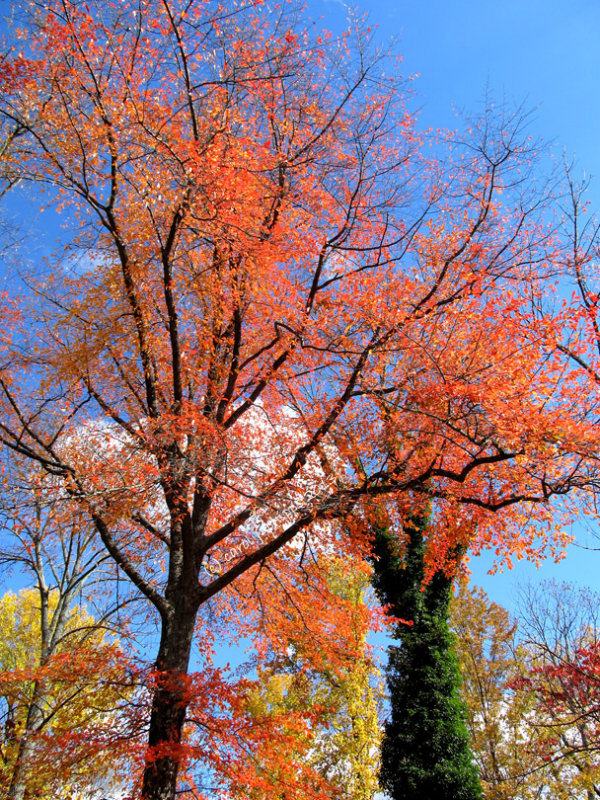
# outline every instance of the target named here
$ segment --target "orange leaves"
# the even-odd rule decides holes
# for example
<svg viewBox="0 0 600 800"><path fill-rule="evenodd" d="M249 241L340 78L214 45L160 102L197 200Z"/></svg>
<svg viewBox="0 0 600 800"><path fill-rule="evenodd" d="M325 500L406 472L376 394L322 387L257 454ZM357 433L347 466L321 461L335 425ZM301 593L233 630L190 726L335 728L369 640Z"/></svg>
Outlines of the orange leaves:
<svg viewBox="0 0 600 800"><path fill-rule="evenodd" d="M355 782L371 783L376 769L371 748L376 746L378 732L375 708L366 687L373 687L370 656L365 647L370 613L362 603L362 594L369 579L361 564L351 575L339 560L326 558L299 572L292 552L282 553L272 563L272 567L247 581L245 632L258 636L256 676L238 685L237 699L234 703L238 742L234 738L229 746L233 761L219 765L237 798L259 798L283 785L291 797L330 798L345 792L344 796L355 797L349 790ZM269 615L260 610L269 607Z"/></svg>
<svg viewBox="0 0 600 800"><path fill-rule="evenodd" d="M43 280L31 279L21 321L8 313L1 363L0 441L51 473L56 487L90 514L108 554L158 612L163 626L158 664L165 674L185 676L196 618L203 603L219 601L232 583L252 597L262 582L266 638L275 649L278 632L297 640L317 665L342 664L352 625L326 587L311 594L314 608L306 609L297 563L307 572L342 551L354 562L370 548L358 511L381 503L399 523L429 500L433 507L430 562L441 566L458 543L535 553L532 529L548 524L550 497L594 485L597 444L592 401L578 395L598 360L582 366L586 337L593 337L593 293L586 292L587 313L539 315L536 298L557 254L536 200L521 194L519 124L506 131L488 118L466 138L439 136L427 155L403 86L368 56L368 41L314 35L285 7L277 18L258 4L243 4L230 13L212 2L119 2L118 9L51 0L31 25L31 67L12 55L3 60L2 129L19 125L19 140L7 149L7 176L44 183L74 234ZM160 686L153 683L152 742L172 777L177 775L183 714L170 732L160 727L171 712ZM586 334L574 342L569 369L557 344L565 329ZM305 633L296 609L323 617L322 630ZM301 739L304 721L288 718L280 728ZM245 628L224 599L221 611L231 627ZM152 796L172 797L176 789L173 777ZM183 681L179 703L194 703ZM219 699L221 679L206 672ZM198 731L207 722L198 710Z"/></svg>

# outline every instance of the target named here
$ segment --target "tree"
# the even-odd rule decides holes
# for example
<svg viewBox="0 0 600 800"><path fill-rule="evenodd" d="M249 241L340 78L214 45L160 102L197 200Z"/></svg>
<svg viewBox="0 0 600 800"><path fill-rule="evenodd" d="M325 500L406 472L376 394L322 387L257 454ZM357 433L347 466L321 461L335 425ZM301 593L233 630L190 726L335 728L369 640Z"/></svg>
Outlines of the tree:
<svg viewBox="0 0 600 800"><path fill-rule="evenodd" d="M0 384L0 436L5 446L42 466L89 516L109 556L154 610L161 628L153 677L146 764L141 791L144 800L172 800L186 752L183 732L190 701L190 655L195 629L209 603L218 603L248 573L248 588L261 582L261 568L280 552L301 561L305 542L364 556L365 532L334 524L371 499L394 495L406 516L423 495L435 499L430 544L439 562L456 544L447 521L460 513L475 518L479 537L503 535L508 548L529 548L520 522L533 516L547 524L549 498L594 483L595 430L567 396L576 391L546 330L530 311L530 298L555 254L541 215L543 203L526 182L530 153L519 115L471 125L471 138L422 147L401 81L392 78L359 29L336 40L306 31L295 5L280 11L249 1L228 11L211 0L102 3L55 0L24 5L25 29L0 63L0 141L19 131L3 157L4 179L38 183L74 232L45 274L30 275L20 302L4 302Z"/></svg>
<svg viewBox="0 0 600 800"><path fill-rule="evenodd" d="M280 716L283 722L289 724L299 715L308 720L308 728L300 729L300 739L285 749L285 760L292 761L295 756L310 766L327 796L342 797L348 800L372 800L378 789L379 756L381 731L378 720L378 709L382 694L379 672L367 650L368 616L364 614L365 594L370 582L369 573L355 567L350 575L342 561L330 565L327 582L332 593L346 602L342 614L350 616L349 635L340 643L347 652L340 663L314 663L313 655L303 636L288 646L284 653L280 647L268 647L273 664L266 663L259 667L257 680L248 687L246 696L249 710L256 721ZM280 748L274 748L268 739L266 752L253 754L258 770L274 780L274 785L250 796L259 798L267 795L291 800L293 787L283 788L276 772L280 768L276 760ZM294 770L300 798L305 796L307 778L299 767ZM246 797L243 787L239 796Z"/></svg>
<svg viewBox="0 0 600 800"><path fill-rule="evenodd" d="M482 797L480 783L469 745L463 707L459 692L460 674L454 651L454 638L449 629L448 619L453 577L438 569L425 586L425 534L427 530L427 514L408 519L405 527L406 551L401 556L396 538L383 528L376 529L374 545L374 586L389 614L398 619L392 636L400 643L390 647L387 674L391 712L386 724L382 750L381 783L394 800L407 800L438 796L455 800L471 800Z"/></svg>
<svg viewBox="0 0 600 800"><path fill-rule="evenodd" d="M600 762L598 742L599 725L598 674L600 663L599 644L586 647L578 647L571 659L556 665L547 663L533 669L516 683L520 691L535 699L533 724L541 733L537 742L537 751L540 758L547 763L548 783L556 798L579 797L593 800L600 792Z"/></svg>
<svg viewBox="0 0 600 800"><path fill-rule="evenodd" d="M531 723L534 713L533 704L526 693L510 687L521 674L528 657L522 646L517 646L517 623L511 620L508 611L490 600L482 589L476 587L471 589L462 583L459 593L452 598L450 625L455 634L455 650L462 674L461 695L467 711L466 716L469 738L486 800L533 800L544 796L547 786L543 773L543 766L537 753L536 735Z"/></svg>
<svg viewBox="0 0 600 800"><path fill-rule="evenodd" d="M596 745L598 726L597 682L598 598L588 591L546 583L523 592L520 605L519 634L507 611L489 600L482 590L462 591L453 601L453 626L457 633L457 650L463 676L462 693L467 706L469 731L486 798L529 800L546 797L590 799L598 794L598 749Z"/></svg>
<svg viewBox="0 0 600 800"><path fill-rule="evenodd" d="M43 633L44 611L49 611L52 622L56 621L59 598L57 591L49 595L47 609L40 609L38 590L25 589L16 594L8 592L0 600L0 629L3 637L0 652L0 706L2 711L0 795L8 800L27 798L70 798L78 796L94 797L117 776L124 753L130 749L119 712L131 691L123 655L84 609L69 608L60 639L49 644Z"/></svg>
<svg viewBox="0 0 600 800"><path fill-rule="evenodd" d="M28 474L21 463L5 464L5 487L0 500L3 536L0 559L4 567L19 567L34 584L32 588L4 595L0 603L0 615L3 645L0 649L0 684L2 688L4 732L3 746L2 795L10 800L22 800L26 797L70 797L82 786L90 794L99 779L116 774L127 750L127 724L121 710L133 691L133 670L110 632L116 610L111 604L95 617L83 608L82 591L98 610L103 599L105 552L98 546L89 522L77 506L61 495L44 474Z"/></svg>
<svg viewBox="0 0 600 800"><path fill-rule="evenodd" d="M598 702L598 675L600 640L599 597L592 592L565 584L559 585L547 582L538 589L530 588L523 593L521 608L523 633L528 653L528 659L513 685L531 703L532 711L529 723L535 733L535 755L545 767L544 777L552 795L558 798L578 797L590 800L600 794L600 752L597 744L600 720L600 710Z"/></svg>

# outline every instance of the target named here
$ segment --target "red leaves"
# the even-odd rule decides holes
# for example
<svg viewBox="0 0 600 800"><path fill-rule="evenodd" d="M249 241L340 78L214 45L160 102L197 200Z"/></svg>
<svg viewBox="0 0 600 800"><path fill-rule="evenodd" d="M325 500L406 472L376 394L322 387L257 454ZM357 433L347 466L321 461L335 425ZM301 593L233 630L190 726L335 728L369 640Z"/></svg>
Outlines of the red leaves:
<svg viewBox="0 0 600 800"><path fill-rule="evenodd" d="M531 676L523 680L523 687L534 691L550 706L565 712L572 711L575 703L581 709L585 708L587 714L598 715L598 724L600 724L600 643L595 643L590 646L577 648L572 657L558 663L548 664L534 669Z"/></svg>
<svg viewBox="0 0 600 800"><path fill-rule="evenodd" d="M0 672L0 694L10 710L13 728L12 738L4 743L4 769L1 777L10 779L19 767L22 771L24 784L35 796L44 796L47 791L61 792L65 785L87 787L96 780L104 778L110 782L124 765L130 770L138 757L140 721L129 704L137 688L135 672L119 648L90 638L88 645L78 645L71 639L72 648L53 655L43 664ZM32 746L35 753L35 765L29 750ZM11 642L16 652L18 642ZM90 770L94 772L94 779L90 779Z"/></svg>

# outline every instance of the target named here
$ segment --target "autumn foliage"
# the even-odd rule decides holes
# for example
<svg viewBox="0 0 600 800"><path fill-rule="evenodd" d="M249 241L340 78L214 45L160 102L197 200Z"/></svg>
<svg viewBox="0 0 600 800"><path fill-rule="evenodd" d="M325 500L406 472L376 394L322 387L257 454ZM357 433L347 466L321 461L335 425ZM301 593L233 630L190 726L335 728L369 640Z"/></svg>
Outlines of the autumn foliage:
<svg viewBox="0 0 600 800"><path fill-rule="evenodd" d="M591 590L545 582L520 592L518 624L505 609L490 601L481 589L463 587L453 600L452 623L457 633L456 647L463 677L462 693L468 712L467 720L472 746L486 798L493 800L528 800L548 796L562 800L571 797L592 798L597 794L599 785L598 730L598 597Z"/></svg>
<svg viewBox="0 0 600 800"><path fill-rule="evenodd" d="M22 590L18 595L9 592L0 599L0 629L3 635L0 651L0 717L2 722L0 784L0 796L14 800L31 797L54 798L89 794L99 785L122 781L122 772L129 772L132 753L135 747L135 731L123 710L134 694L135 683L122 650L108 640L106 634L85 611L70 610L62 639L47 652L41 632L39 593L33 590ZM56 610L58 592L49 597L52 611Z"/></svg>
<svg viewBox="0 0 600 800"><path fill-rule="evenodd" d="M463 582L457 595L452 600L450 621L455 634L455 649L462 675L461 694L467 713L467 724L471 746L486 800L531 800L539 796L546 782L536 750L535 734L530 724L532 720L532 704L526 694L511 689L512 682L520 675L526 661L525 651L517 645L517 624L511 618L507 610L489 600L481 588L468 588Z"/></svg>
<svg viewBox="0 0 600 800"><path fill-rule="evenodd" d="M528 178L532 154L517 117L485 117L464 136L421 136L409 108L408 84L380 61L360 24L338 39L306 31L294 6L272 9L258 2L226 7L208 0L102 3L53 0L24 6L25 24L0 61L2 173L6 186L18 180L44 187L47 203L60 210L71 232L63 248L29 276L16 313L6 313L0 356L0 436L4 445L52 474L58 494L80 505L113 562L154 612L161 634L152 679L148 741L141 795L146 800L174 798L179 774L186 769L186 721L191 701L190 657L194 637L208 653L211 640L236 636L236 601L252 614L267 573L298 586L311 553L359 558L369 552L366 518L380 499L392 496L399 521L426 497L434 502L429 562L440 565L457 544L534 552L536 533L552 534L549 500L594 485L597 431L586 420L592 406L581 400L581 374L556 343L564 319L539 314L536 302L558 258L543 202ZM211 630L209 610L224 608ZM209 742L198 758L216 752Z"/></svg>

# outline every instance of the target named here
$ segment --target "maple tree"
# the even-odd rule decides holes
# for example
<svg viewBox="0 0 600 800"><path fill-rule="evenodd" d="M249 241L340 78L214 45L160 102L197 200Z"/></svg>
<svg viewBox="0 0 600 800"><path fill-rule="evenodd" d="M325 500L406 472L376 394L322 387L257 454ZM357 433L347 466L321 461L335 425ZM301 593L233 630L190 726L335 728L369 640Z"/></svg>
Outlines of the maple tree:
<svg viewBox="0 0 600 800"><path fill-rule="evenodd" d="M549 321L531 312L531 298L556 254L541 212L540 193L527 193L528 143L516 116L495 122L488 113L467 138L443 137L425 148L406 105L407 85L387 72L358 26L339 39L306 32L293 5L276 11L255 1L228 8L211 1L156 0L108 4L55 0L22 5L28 21L0 62L0 116L4 180L39 183L75 232L47 270L29 276L22 299L4 302L0 384L0 438L6 447L39 464L88 515L106 551L156 613L160 626L141 796L146 800L172 800L186 762L185 725L198 675L188 675L193 638L203 635L201 608L226 598L232 587L247 587L249 607L269 563L302 562L309 548L343 548L348 559L365 555L369 540L361 521L363 504L393 494L404 518L423 495L434 499L430 563L441 562L456 544L489 543L509 551L534 547L522 524L533 517L549 525L548 499L594 483L596 430L574 398L578 380L565 370L564 352L552 344ZM217 695L223 687L207 670L204 689Z"/></svg>
<svg viewBox="0 0 600 800"><path fill-rule="evenodd" d="M512 686L531 704L532 712L528 723L535 733L533 752L544 767L545 782L553 796L559 798L575 796L589 798L597 797L600 787L600 761L597 743L599 730L598 677L600 638L600 620L598 616L598 596L593 592L566 584L560 585L546 582L537 590L530 588L524 595L522 602L523 630L528 657L516 676Z"/></svg>
<svg viewBox="0 0 600 800"><path fill-rule="evenodd" d="M536 743L538 756L547 766L546 782L556 798L577 796L592 800L600 791L600 761L598 743L599 722L598 683L598 673L600 665L600 646L596 644L578 647L570 659L558 664L547 663L534 668L517 682L518 689L535 699L532 724L541 731Z"/></svg>

